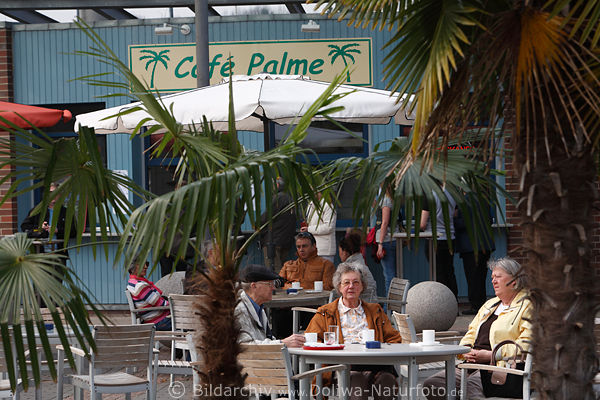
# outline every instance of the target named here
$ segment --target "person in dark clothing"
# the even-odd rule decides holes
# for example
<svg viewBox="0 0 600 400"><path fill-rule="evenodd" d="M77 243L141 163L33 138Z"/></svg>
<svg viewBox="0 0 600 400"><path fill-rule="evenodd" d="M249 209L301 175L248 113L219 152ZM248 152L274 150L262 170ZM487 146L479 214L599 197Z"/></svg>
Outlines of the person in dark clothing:
<svg viewBox="0 0 600 400"><path fill-rule="evenodd" d="M468 298L471 306L470 310L462 311L466 315L475 315L487 300L486 288L487 266L491 254L495 249L494 239L487 230L484 230L474 239L477 240L477 252L473 251L475 247L469 237L465 218L459 208L454 219L456 250L461 257L468 286ZM479 217L487 219L478 226L489 229L491 225L491 218L488 207L485 209L478 204L474 205L480 208ZM470 209L471 224L475 224L475 213Z"/></svg>
<svg viewBox="0 0 600 400"><path fill-rule="evenodd" d="M46 211L44 221L40 225L40 219L41 213L33 214L32 213L35 207L30 210L27 217L23 221L21 225L21 231L25 232L29 238L44 239L48 239L50 236L50 226L55 212L54 205L54 199L49 204L48 208ZM56 231L52 237L55 239L64 240L65 236L65 231L66 207L60 207L58 220L56 226ZM73 226L71 227L69 237L74 237L77 229ZM52 192L58 187L53 183L50 187L50 192ZM67 255L66 249L64 252Z"/></svg>
<svg viewBox="0 0 600 400"><path fill-rule="evenodd" d="M288 260L290 251L295 242L294 239L296 232L296 217L295 210L291 209L278 215L279 212L292 203L291 197L284 191L285 185L282 178L277 178L277 193L272 202L272 215L274 215L271 225L264 230L261 234L261 245L263 250L265 261L265 265L278 274L282 267L284 262ZM267 222L267 215L266 212L261 215L261 225Z"/></svg>
<svg viewBox="0 0 600 400"><path fill-rule="evenodd" d="M45 214L44 219L40 225L41 212L33 215L35 207L31 209L26 217L21 224L21 231L25 232L29 238L40 239L56 239L61 241L65 239L66 212L66 208L61 206L58 210L55 210L54 205L55 202L53 198L50 202ZM62 243L57 243L58 249L57 254L62 256L60 259L65 269L68 257L68 251L66 250L68 239ZM42 253L56 250L54 247L55 244L50 243L43 245L36 245L37 252ZM54 214L57 211L59 212L54 234L50 236L50 230ZM69 237L74 237L76 232L76 227L72 225L69 233ZM64 272L60 267L55 266L55 269L62 278ZM52 192L57 189L57 184L51 183L49 190ZM40 305L45 308L46 306L40 299ZM62 279L57 277L61 283Z"/></svg>
<svg viewBox="0 0 600 400"><path fill-rule="evenodd" d="M447 209L448 215L453 216L456 205L455 201L447 190L443 189L447 201L445 205L434 191L433 195L435 202L435 209L430 210L429 204L425 204L422 211L420 227L421 231L426 230L432 230L432 225L430 219L435 218L436 222L437 237L436 258L436 281L445 285L451 290L456 298L458 298L458 288L455 275L453 262L454 256L450 249L450 243L455 239L454 225L450 222L450 231L446 232L443 213L443 206ZM426 256L428 259L428 254L426 251Z"/></svg>

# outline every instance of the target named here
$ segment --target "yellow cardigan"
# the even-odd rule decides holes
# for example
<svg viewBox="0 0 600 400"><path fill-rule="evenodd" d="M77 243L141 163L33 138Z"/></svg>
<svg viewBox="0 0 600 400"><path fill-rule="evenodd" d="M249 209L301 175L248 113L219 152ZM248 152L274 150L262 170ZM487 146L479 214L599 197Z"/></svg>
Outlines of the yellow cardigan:
<svg viewBox="0 0 600 400"><path fill-rule="evenodd" d="M491 324L489 337L492 350L498 342L505 340L515 340L526 352L530 348L532 331L531 320L533 307L529 299L525 297L529 294L525 290L521 290L513 300L508 308L499 314L498 318ZM480 309L478 313L470 324L467 332L460 342L463 345L472 347L477 337L480 327L494 312L500 303L499 297L494 297L486 302ZM503 358L514 356L515 350L515 346L502 346L501 352Z"/></svg>

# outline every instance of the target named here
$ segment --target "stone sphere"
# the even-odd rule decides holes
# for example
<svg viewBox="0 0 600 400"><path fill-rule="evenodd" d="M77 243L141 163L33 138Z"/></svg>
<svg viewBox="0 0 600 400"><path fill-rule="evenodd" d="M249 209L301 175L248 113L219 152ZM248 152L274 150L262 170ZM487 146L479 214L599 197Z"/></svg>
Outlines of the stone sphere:
<svg viewBox="0 0 600 400"><path fill-rule="evenodd" d="M406 311L410 316L414 324L416 332L418 333L425 329L433 329L437 331L442 331L449 330L455 322L457 316L458 308L457 300L451 290L443 284L433 281L426 281L417 284L409 289L407 296L407 300Z"/></svg>

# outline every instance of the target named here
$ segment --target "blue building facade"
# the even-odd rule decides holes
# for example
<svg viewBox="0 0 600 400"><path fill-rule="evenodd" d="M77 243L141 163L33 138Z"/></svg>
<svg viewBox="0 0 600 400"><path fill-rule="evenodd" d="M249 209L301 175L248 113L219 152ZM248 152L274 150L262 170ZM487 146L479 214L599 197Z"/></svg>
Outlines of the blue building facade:
<svg viewBox="0 0 600 400"><path fill-rule="evenodd" d="M88 56L78 55L77 51L87 51L91 43L84 33L73 24L51 24L29 25L16 24L11 26L12 36L14 101L23 104L54 106L71 109L78 107L88 111L116 106L127 102L126 98L102 97L111 94L111 88L87 85L73 78L95 74L112 72L108 66ZM307 23L308 17L300 15L253 15L255 16L209 17L209 37L211 42L278 41L308 39L346 39L369 38L371 45L372 87L385 89L383 61L388 52L383 46L391 36L391 32L358 28L320 16L311 16L320 26L320 32L302 33L299 25ZM128 62L128 46L157 44L188 43L194 42L193 19L106 21L92 23L93 29L124 62ZM71 265L99 304L116 305L127 304L123 292L126 280L125 269L122 265L114 265L114 249L111 250L109 260L105 259L103 252L98 252L95 259L90 249L85 248L77 252L71 251ZM143 154L145 143L137 138L132 140L126 134L110 134L105 137L106 164L109 169L124 171L142 184L148 185L152 175L151 166ZM368 141L364 154L368 154L377 144L382 149L389 147L386 142L401 134L403 127L391 123L384 126L370 126L365 129L364 136ZM428 279L428 267L422 245L418 252L404 251L405 276L414 284ZM192 34L184 35L176 28L170 36L157 36L154 28L164 22L192 25ZM261 133L240 131L240 141L248 148L262 150L264 141ZM22 221L36 200L31 194L18 199L18 224ZM466 296L466 284L460 258L456 257L455 266L459 284L459 296ZM495 254L506 255L506 232L498 231ZM261 256L258 247L252 247L245 262L261 262ZM381 266L373 263L371 268L377 280L383 284ZM341 218L338 235L352 222ZM51 132L56 135L73 135L73 131L72 132ZM156 272L150 277L155 280L159 277Z"/></svg>

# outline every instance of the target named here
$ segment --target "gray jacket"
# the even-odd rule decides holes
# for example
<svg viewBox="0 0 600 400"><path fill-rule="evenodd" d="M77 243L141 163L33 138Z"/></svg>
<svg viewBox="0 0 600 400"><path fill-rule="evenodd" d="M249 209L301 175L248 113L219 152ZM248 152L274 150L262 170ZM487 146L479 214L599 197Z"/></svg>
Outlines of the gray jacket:
<svg viewBox="0 0 600 400"><path fill-rule="evenodd" d="M366 277L367 289L361 294L361 299L367 302L373 303L377 303L377 293L376 282L370 270L366 264L363 257L361 253L355 253L347 258L345 262L347 263L351 263L356 266L360 267Z"/></svg>
<svg viewBox="0 0 600 400"><path fill-rule="evenodd" d="M262 320L265 325L261 324L255 309L250 299L244 290L240 290L240 301L237 305L234 312L237 320L240 325L241 332L238 341L241 343L246 343L251 342L263 344L280 342L267 336L271 332L270 327L268 327L268 319L264 310L262 310Z"/></svg>

